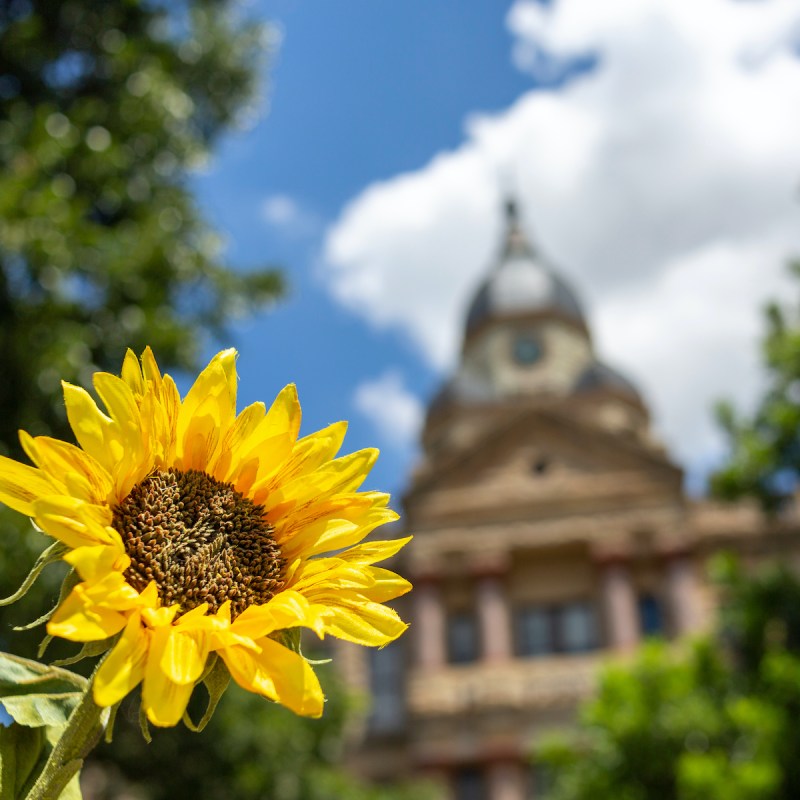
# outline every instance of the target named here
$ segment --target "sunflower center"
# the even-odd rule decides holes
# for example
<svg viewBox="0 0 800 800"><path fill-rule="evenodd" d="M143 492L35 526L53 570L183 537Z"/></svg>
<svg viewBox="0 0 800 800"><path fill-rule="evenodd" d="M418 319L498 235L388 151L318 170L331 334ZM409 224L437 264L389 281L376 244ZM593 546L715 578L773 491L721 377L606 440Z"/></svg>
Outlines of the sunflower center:
<svg viewBox="0 0 800 800"><path fill-rule="evenodd" d="M264 509L237 492L231 484L218 481L200 471L171 469L153 473L134 487L129 494L113 511L113 526L121 535L132 564L125 573L126 582L141 592L151 580L155 581L163 605L179 603L185 612L207 601L212 614L226 601L230 599L234 618L250 605L264 603L282 589L284 562L273 536L273 529L264 518Z"/></svg>

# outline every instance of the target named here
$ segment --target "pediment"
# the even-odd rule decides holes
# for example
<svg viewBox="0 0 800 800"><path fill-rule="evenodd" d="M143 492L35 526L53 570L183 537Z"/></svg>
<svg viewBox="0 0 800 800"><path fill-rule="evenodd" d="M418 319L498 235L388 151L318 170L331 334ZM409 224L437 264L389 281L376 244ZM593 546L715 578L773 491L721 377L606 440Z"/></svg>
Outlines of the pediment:
<svg viewBox="0 0 800 800"><path fill-rule="evenodd" d="M517 413L494 424L467 446L442 454L419 475L408 497L441 492L471 493L501 498L580 494L583 490L592 493L634 476L637 480L663 484L672 490L680 485L681 471L660 451L630 436L612 433L584 423L552 409L535 409Z"/></svg>

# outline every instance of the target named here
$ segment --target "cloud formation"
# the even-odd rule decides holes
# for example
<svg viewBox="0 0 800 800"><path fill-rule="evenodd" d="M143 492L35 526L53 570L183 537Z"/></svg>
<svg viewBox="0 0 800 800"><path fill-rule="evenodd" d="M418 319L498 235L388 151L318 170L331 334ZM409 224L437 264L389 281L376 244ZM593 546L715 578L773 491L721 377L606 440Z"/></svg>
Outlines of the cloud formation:
<svg viewBox="0 0 800 800"><path fill-rule="evenodd" d="M800 251L800 221L797 201L800 178L800 68L800 6L793 0L675 2L671 0L557 0L550 4L517 0L508 16L516 65L547 81L578 57L596 56L596 67L555 90L530 90L502 113L470 117L461 147L437 155L419 170L374 184L355 197L328 232L324 248L325 278L334 297L376 326L404 330L428 362L445 373L455 364L464 310L474 288L491 263L500 233L501 180L505 180L520 198L527 231L584 298L601 358L624 368L641 385L654 410L658 429L678 458L689 465L707 463L721 448L709 411L713 400L724 395L747 407L759 392L757 343L764 301L789 293L784 261Z"/></svg>
<svg viewBox="0 0 800 800"><path fill-rule="evenodd" d="M315 216L302 207L294 198L285 194L278 193L267 196L261 204L261 217L269 225L291 236L308 236L317 232L319 228L319 222Z"/></svg>
<svg viewBox="0 0 800 800"><path fill-rule="evenodd" d="M365 382L358 386L354 395L354 403L357 409L370 420L387 443L399 447L408 447L415 441L420 431L423 417L423 409L419 399L405 387L401 374L393 370L388 370L376 379Z"/></svg>

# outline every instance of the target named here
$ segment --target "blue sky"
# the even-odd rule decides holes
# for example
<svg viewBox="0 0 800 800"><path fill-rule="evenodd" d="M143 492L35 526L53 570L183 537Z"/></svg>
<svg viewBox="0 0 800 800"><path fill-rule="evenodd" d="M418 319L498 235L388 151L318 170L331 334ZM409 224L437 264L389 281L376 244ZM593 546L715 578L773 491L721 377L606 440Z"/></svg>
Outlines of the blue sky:
<svg viewBox="0 0 800 800"><path fill-rule="evenodd" d="M360 382L391 364L402 370L415 391L425 398L434 390L440 378L414 351L401 331L378 331L331 300L317 273L323 229L335 219L344 204L370 182L419 167L437 150L456 146L463 137L464 117L473 111L504 108L533 82L513 67L502 5L494 0L395 3L364 0L314 4L292 0L258 3L256 14L276 24L283 38L267 73L267 110L255 128L243 135L230 136L216 152L209 172L195 179L199 199L212 223L226 236L229 261L243 267L274 262L284 270L290 286L289 296L269 313L237 326L235 344L240 351L241 403L270 398L287 382L297 382L304 411L304 430L311 431L341 417L350 421L347 448L382 445L382 454L370 480L374 486L398 491L404 483L412 448L382 443L371 425L353 407L353 393ZM308 218L295 229L271 225L264 219L264 202L275 194L292 198Z"/></svg>
<svg viewBox="0 0 800 800"><path fill-rule="evenodd" d="M800 167L800 59L800 9L794 0L700 0L693 4L631 0L468 0L338 0L334 2L267 1L249 4L248 11L278 27L282 40L266 76L268 111L254 128L221 141L209 169L193 181L208 218L226 236L229 261L241 267L271 262L285 269L290 295L271 312L236 326L242 403L271 398L289 380L298 383L307 432L344 417L352 422L346 449L378 444L383 452L369 486L401 491L414 457L415 427L424 403L456 361L462 311L497 246L502 185L512 185L522 202L525 226L583 297L600 356L639 384L653 411L656 432L687 470L695 491L724 450L708 409L719 396L750 407L763 383L757 352L761 304L789 292L782 262L800 249L796 188Z"/></svg>

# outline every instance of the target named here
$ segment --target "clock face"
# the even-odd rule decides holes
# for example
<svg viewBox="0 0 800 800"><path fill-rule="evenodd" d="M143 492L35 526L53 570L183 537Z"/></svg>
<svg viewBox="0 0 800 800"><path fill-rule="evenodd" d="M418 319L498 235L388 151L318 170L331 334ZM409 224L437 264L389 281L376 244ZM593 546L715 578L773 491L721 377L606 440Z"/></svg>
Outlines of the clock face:
<svg viewBox="0 0 800 800"><path fill-rule="evenodd" d="M541 344L538 338L532 334L528 333L521 333L516 336L513 342L513 356L515 361L519 364L525 366L531 365L537 362L541 358L543 351Z"/></svg>

